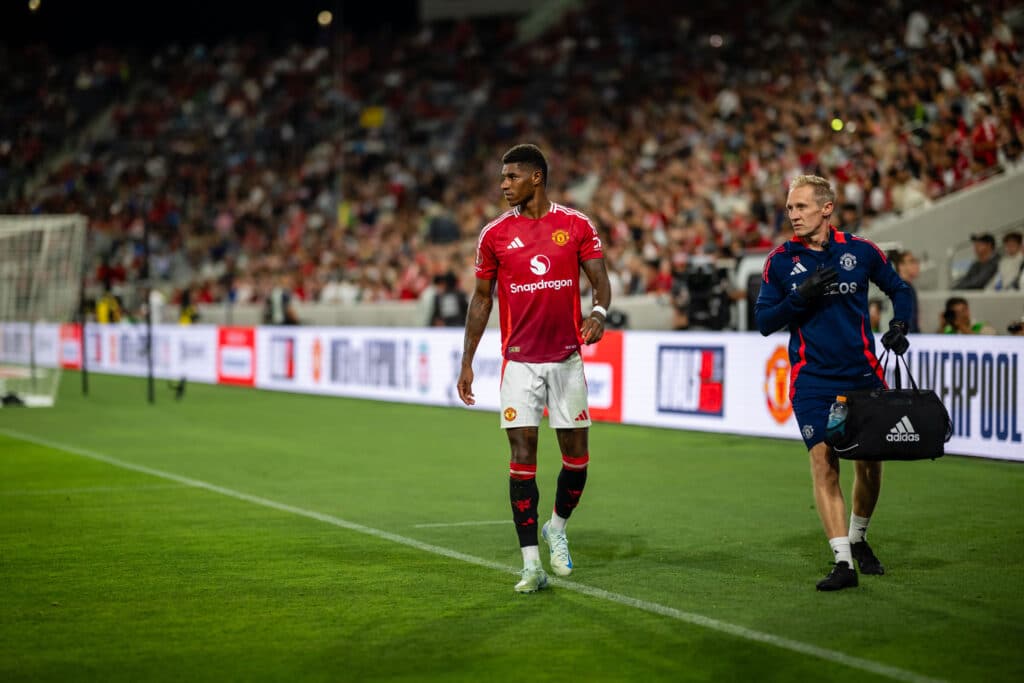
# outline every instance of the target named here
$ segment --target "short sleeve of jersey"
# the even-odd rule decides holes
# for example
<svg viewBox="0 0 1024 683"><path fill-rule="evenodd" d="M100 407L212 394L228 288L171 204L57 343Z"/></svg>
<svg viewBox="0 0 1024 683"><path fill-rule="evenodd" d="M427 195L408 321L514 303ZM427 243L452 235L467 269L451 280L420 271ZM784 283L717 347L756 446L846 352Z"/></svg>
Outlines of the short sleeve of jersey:
<svg viewBox="0 0 1024 683"><path fill-rule="evenodd" d="M592 222L581 214L576 224L576 229L578 232L580 241L579 258L580 262L594 259L603 258L603 246L598 231Z"/></svg>
<svg viewBox="0 0 1024 683"><path fill-rule="evenodd" d="M489 231L483 233L480 237L478 242L475 266L475 274L478 279L489 280L495 280L498 267L498 263L493 246L493 240Z"/></svg>

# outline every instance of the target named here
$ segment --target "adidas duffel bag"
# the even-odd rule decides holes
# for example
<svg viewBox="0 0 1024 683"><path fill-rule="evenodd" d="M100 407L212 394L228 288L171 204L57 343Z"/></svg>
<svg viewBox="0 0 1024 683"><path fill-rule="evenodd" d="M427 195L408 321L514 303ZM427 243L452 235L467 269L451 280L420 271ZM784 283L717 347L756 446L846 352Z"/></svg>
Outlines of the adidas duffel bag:
<svg viewBox="0 0 1024 683"><path fill-rule="evenodd" d="M840 458L855 460L907 460L934 459L944 455L944 445L952 436L952 425L948 412L934 391L919 389L908 367L907 372L912 388L880 389L847 392L848 413L842 433L830 435L826 440ZM899 360L896 360L896 385L900 385Z"/></svg>

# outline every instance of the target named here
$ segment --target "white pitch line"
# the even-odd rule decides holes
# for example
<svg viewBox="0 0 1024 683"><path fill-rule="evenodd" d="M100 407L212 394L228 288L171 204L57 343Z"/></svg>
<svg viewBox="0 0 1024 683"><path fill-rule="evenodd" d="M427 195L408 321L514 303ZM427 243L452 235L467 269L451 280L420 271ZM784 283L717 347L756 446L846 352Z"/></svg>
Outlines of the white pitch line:
<svg viewBox="0 0 1024 683"><path fill-rule="evenodd" d="M518 569L454 550L345 520L337 517L238 491L207 482L125 461L93 451L57 442L12 430L0 428L0 432L10 437L99 461L124 469L134 471L209 491L271 509L296 515L466 563L510 574L518 574ZM550 578L550 583L578 593L734 636L746 640L758 642L899 681L910 683L946 683L941 679L932 678L914 672L764 632L758 631L701 615L589 586L565 579Z"/></svg>
<svg viewBox="0 0 1024 683"><path fill-rule="evenodd" d="M507 520L475 521L470 521L447 523L425 523L412 525L415 528L431 528L454 527L493 525L507 525L512 524L512 519Z"/></svg>

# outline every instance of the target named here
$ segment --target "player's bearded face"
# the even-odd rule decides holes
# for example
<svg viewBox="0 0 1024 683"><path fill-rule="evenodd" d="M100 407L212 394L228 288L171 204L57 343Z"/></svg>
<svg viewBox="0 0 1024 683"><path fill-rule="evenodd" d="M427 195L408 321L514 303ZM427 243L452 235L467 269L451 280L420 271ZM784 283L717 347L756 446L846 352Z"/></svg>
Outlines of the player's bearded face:
<svg viewBox="0 0 1024 683"><path fill-rule="evenodd" d="M518 206L532 198L534 193L533 174L531 169L518 163L502 165L502 174L501 190L505 198L511 206Z"/></svg>

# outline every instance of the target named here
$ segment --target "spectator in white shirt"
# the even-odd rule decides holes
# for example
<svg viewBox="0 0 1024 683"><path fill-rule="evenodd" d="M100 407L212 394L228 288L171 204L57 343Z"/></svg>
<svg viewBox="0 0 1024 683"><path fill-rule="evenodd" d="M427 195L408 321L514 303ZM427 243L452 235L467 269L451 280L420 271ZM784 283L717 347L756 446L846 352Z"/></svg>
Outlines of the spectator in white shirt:
<svg viewBox="0 0 1024 683"><path fill-rule="evenodd" d="M1019 289L1022 272L1022 266L1024 266L1024 251L1022 251L1022 236L1020 232L1012 231L1005 234L1002 240L1003 252L1000 258L996 276L989 285L988 289L998 291Z"/></svg>

